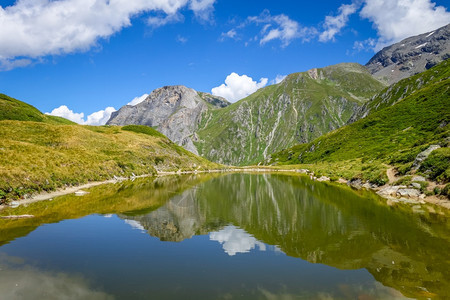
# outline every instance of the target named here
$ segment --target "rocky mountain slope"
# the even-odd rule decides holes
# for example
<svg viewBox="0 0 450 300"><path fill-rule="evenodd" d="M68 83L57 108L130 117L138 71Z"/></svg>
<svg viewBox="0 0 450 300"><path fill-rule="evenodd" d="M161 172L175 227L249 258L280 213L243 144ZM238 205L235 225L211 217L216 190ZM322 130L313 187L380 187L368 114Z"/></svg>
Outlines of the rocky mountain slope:
<svg viewBox="0 0 450 300"><path fill-rule="evenodd" d="M201 120L202 115L207 111L229 106L229 102L223 98L210 95L206 93L199 93L192 89L182 86L167 86L153 91L144 101L134 106L128 105L124 106L118 111L113 113L106 125L123 125L134 124L150 126L155 128L167 136L174 142L192 152L198 154L197 150L193 143L195 137L195 133Z"/></svg>
<svg viewBox="0 0 450 300"><path fill-rule="evenodd" d="M308 142L321 135L344 125L361 106L385 86L371 76L365 68L358 64L340 64L320 69L313 69L307 72L291 74L281 83L264 88L236 103L230 105L222 99L179 86L162 88L154 91L144 103L134 106L125 106L111 116L108 125L140 124L156 127L175 142L189 150L213 161L234 165L243 165L257 162L265 158L271 153L296 144Z"/></svg>
<svg viewBox="0 0 450 300"><path fill-rule="evenodd" d="M400 42L383 49L374 56L366 65L370 72L376 77L384 81L390 85L400 80L424 71L444 60L450 58L450 24L434 31L408 38Z"/></svg>
<svg viewBox="0 0 450 300"><path fill-rule="evenodd" d="M378 92L382 90L385 86L371 76L363 66L356 64L341 64L320 69L313 69L307 72L291 74L279 84L266 87L244 99L223 109L209 112L205 114L197 132L198 138L196 144L199 154L213 161L220 162L225 164L242 165L255 163L264 159L272 153L299 143L308 142L326 133L344 125L358 108Z"/></svg>
<svg viewBox="0 0 450 300"><path fill-rule="evenodd" d="M450 110L450 77L450 61L447 60L425 72L401 81L385 90L381 95L391 95L392 101L389 97L379 103L379 110L374 109L368 116L356 122L327 134L309 143L299 145L274 154L266 163L271 164L323 164L328 165L327 175L347 178L358 177L379 184L386 184L386 164L393 165L402 175L410 171L417 155L432 145L439 145L443 148L434 151L419 170L425 174L431 179L444 183L450 181ZM419 87L407 90L411 85L420 82L425 83ZM344 165L346 174L340 172L338 165ZM403 95L401 101L395 91L399 91ZM432 76L438 80L431 80Z"/></svg>

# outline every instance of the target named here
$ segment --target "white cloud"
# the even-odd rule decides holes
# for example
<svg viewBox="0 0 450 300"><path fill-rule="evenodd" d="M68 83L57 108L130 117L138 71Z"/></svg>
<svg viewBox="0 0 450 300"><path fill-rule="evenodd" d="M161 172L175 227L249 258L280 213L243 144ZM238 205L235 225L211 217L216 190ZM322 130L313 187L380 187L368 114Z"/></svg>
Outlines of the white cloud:
<svg viewBox="0 0 450 300"><path fill-rule="evenodd" d="M237 35L236 29L232 29L227 32L222 33L220 38L219 41L223 41L228 38L231 39L236 39Z"/></svg>
<svg viewBox="0 0 450 300"><path fill-rule="evenodd" d="M327 42L335 39L335 35L339 33L343 27L347 25L350 15L355 13L358 8L354 2L353 4L344 4L339 7L339 14L336 16L326 16L324 25L325 31L322 32L319 37L319 41L323 42Z"/></svg>
<svg viewBox="0 0 450 300"><path fill-rule="evenodd" d="M54 109L49 113L45 113L49 115L62 117L82 125L85 121L84 120L84 113L75 113L71 110L65 105L63 105L59 107Z"/></svg>
<svg viewBox="0 0 450 300"><path fill-rule="evenodd" d="M212 14L214 10L214 5L216 0L191 0L189 6L190 8L198 19L209 22L211 21Z"/></svg>
<svg viewBox="0 0 450 300"><path fill-rule="evenodd" d="M161 14L157 16L152 16L147 19L147 24L153 28L158 28L164 26L168 24L176 23L185 21L184 20L184 16L179 13L173 13L175 14L171 14L165 15Z"/></svg>
<svg viewBox="0 0 450 300"><path fill-rule="evenodd" d="M241 76L234 72L226 77L225 83L219 86L212 89L212 94L218 96L224 97L231 102L235 102L253 93L259 89L267 85L269 79L265 78L261 78L259 82L254 81L252 78L245 75Z"/></svg>
<svg viewBox="0 0 450 300"><path fill-rule="evenodd" d="M269 83L274 84L278 84L282 82L287 76L285 75L277 75L275 79L271 80L271 82Z"/></svg>
<svg viewBox="0 0 450 300"><path fill-rule="evenodd" d="M222 246L224 251L230 256L233 256L238 253L247 253L251 250L256 248L257 245L261 252L266 250L266 245L255 238L243 230L234 226L228 226L217 232L211 232L209 236L210 236L210 240L219 242Z"/></svg>
<svg viewBox="0 0 450 300"><path fill-rule="evenodd" d="M97 126L106 124L109 119L111 115L116 109L112 107L108 107L103 110L98 111L88 115L86 121L84 117L84 113L75 113L65 105L59 107L54 109L49 113L45 114L62 117L82 125L90 125Z"/></svg>
<svg viewBox="0 0 450 300"><path fill-rule="evenodd" d="M365 0L364 5L360 13L361 17L369 19L377 30L379 38L374 49L378 50L387 45L400 41L405 38L430 31L446 25L450 22L450 13L442 6L438 6L430 0Z"/></svg>
<svg viewBox="0 0 450 300"><path fill-rule="evenodd" d="M303 27L297 22L291 19L287 16L283 14L272 16L268 10L264 10L261 15L257 16L248 17L246 23L240 25L241 28L253 23L262 26L259 37L255 37L257 41L259 38L260 46L277 39L281 41L283 47L288 46L293 40L301 38L305 41L307 41L318 33L315 28L309 27Z"/></svg>
<svg viewBox="0 0 450 300"><path fill-rule="evenodd" d="M120 0L61 0L57 1L49 0L18 0L12 6L0 7L0 69L6 70L31 63L30 59L35 59L49 55L57 55L89 50L92 47L97 45L98 40L107 38L125 27L131 26L131 19L139 14L150 12L161 13L164 17L154 17L149 19L149 24L153 26L161 26L169 22L174 22L181 19L179 10L188 5L198 18L203 19L208 18L213 10L214 0L136 0L132 1Z"/></svg>
<svg viewBox="0 0 450 300"><path fill-rule="evenodd" d="M149 95L150 94L143 94L142 96L134 98L134 99L127 104L128 105L129 105L133 106L138 104L144 101Z"/></svg>
<svg viewBox="0 0 450 300"><path fill-rule="evenodd" d="M176 41L182 44L188 43L187 42L188 40L189 39L180 35L178 35L176 39Z"/></svg>
<svg viewBox="0 0 450 300"><path fill-rule="evenodd" d="M142 232L145 232L146 231L144 227L143 227L141 223L137 222L139 221L125 219L124 222L129 225L134 229L138 230Z"/></svg>
<svg viewBox="0 0 450 300"><path fill-rule="evenodd" d="M87 121L84 123L87 125L99 126L100 125L105 125L106 123L109 119L112 113L116 111L117 110L113 107L108 107L104 109L106 110L102 110L93 113L87 117Z"/></svg>
<svg viewBox="0 0 450 300"><path fill-rule="evenodd" d="M363 41L355 41L354 44L353 48L356 52L373 50L376 44L376 40L371 38L368 39Z"/></svg>

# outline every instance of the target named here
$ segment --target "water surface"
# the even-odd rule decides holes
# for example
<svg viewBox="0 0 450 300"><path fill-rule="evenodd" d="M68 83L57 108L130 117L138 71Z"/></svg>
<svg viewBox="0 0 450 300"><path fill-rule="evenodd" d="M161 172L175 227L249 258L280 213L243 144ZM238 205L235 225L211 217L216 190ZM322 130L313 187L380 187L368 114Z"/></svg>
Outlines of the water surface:
<svg viewBox="0 0 450 300"><path fill-rule="evenodd" d="M1 214L34 214L34 219L0 221L0 294L2 299L142 299L389 299L424 298L445 299L450 297L450 223L445 211L430 207L387 206L384 200L368 192L359 192L325 183L314 182L305 177L279 174L230 174L226 175L179 176L140 180L96 187L83 197L71 195L5 211Z"/></svg>

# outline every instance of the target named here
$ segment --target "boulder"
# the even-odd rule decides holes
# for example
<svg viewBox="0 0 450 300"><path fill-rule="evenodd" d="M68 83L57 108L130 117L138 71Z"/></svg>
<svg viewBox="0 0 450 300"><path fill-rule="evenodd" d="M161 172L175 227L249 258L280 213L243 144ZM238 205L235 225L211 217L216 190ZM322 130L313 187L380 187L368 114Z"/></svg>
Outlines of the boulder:
<svg viewBox="0 0 450 300"><path fill-rule="evenodd" d="M415 182L414 181L411 185L413 188L420 189L421 187L421 185L419 183Z"/></svg>
<svg viewBox="0 0 450 300"><path fill-rule="evenodd" d="M317 181L322 182L326 181L330 181L330 178L329 178L325 176L321 176L321 177L317 179Z"/></svg>
<svg viewBox="0 0 450 300"><path fill-rule="evenodd" d="M425 180L427 179L422 176L414 176L412 179L413 182L422 182L427 181Z"/></svg>
<svg viewBox="0 0 450 300"><path fill-rule="evenodd" d="M421 192L415 189L400 189L397 191L397 195L403 197L411 197L409 198L419 197Z"/></svg>

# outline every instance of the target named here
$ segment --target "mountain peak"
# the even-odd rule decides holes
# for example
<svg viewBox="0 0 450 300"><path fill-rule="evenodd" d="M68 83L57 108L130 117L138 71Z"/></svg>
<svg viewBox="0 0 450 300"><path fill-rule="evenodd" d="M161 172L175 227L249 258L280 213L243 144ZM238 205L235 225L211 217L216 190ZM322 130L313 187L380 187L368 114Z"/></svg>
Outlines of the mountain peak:
<svg viewBox="0 0 450 300"><path fill-rule="evenodd" d="M450 58L450 24L433 31L405 39L400 42L390 46L386 47L377 53L366 65L371 74L389 84L393 84L403 79L424 71L432 67L443 60Z"/></svg>

